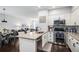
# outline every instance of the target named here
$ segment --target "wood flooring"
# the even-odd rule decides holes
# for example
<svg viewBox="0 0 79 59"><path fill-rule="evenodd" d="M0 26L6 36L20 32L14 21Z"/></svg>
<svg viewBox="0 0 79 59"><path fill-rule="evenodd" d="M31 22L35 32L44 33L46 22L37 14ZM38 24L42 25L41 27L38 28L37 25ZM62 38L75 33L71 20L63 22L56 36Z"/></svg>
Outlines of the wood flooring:
<svg viewBox="0 0 79 59"><path fill-rule="evenodd" d="M15 44L10 43L10 44L7 45L2 47L1 49L0 47L0 52L19 52L19 40L17 39ZM51 52L71 52L71 51L67 45L66 44L64 45L52 44ZM40 50L37 51L40 52L44 52L46 51Z"/></svg>

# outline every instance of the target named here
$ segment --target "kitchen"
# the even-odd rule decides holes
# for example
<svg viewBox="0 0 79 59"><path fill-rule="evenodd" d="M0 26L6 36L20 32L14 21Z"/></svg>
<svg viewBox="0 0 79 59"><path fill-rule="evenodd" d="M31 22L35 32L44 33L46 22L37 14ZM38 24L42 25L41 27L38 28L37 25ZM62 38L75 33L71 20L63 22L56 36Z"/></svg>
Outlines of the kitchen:
<svg viewBox="0 0 79 59"><path fill-rule="evenodd" d="M79 41L78 37L79 33L79 22L78 17L79 7L77 6L0 6L0 52L79 52Z"/></svg>

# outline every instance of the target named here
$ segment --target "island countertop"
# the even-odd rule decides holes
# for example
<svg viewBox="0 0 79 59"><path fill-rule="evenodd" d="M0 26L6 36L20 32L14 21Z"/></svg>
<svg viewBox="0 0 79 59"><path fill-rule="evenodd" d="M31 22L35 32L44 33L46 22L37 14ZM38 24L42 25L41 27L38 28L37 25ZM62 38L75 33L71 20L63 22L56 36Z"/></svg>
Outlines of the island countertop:
<svg viewBox="0 0 79 59"><path fill-rule="evenodd" d="M26 39L30 39L35 40L41 36L47 32L40 33L34 32L29 32L25 33L23 32L19 32L19 35L17 37Z"/></svg>
<svg viewBox="0 0 79 59"><path fill-rule="evenodd" d="M79 33L76 33L68 32L64 34L70 35L75 39L79 41Z"/></svg>

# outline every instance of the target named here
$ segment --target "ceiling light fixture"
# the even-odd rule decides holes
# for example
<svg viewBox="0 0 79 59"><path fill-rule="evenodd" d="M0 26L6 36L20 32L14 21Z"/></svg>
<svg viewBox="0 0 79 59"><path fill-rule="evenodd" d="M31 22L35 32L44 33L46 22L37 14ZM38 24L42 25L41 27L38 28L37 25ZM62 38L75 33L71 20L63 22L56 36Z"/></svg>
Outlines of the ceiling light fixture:
<svg viewBox="0 0 79 59"><path fill-rule="evenodd" d="M3 12L5 12L1 15L5 17L4 18L1 22L3 23L7 23L8 22L4 19L6 19L5 10L7 9L3 8Z"/></svg>
<svg viewBox="0 0 79 59"><path fill-rule="evenodd" d="M38 6L39 9L41 6Z"/></svg>
<svg viewBox="0 0 79 59"><path fill-rule="evenodd" d="M52 8L56 8L56 6L52 6Z"/></svg>

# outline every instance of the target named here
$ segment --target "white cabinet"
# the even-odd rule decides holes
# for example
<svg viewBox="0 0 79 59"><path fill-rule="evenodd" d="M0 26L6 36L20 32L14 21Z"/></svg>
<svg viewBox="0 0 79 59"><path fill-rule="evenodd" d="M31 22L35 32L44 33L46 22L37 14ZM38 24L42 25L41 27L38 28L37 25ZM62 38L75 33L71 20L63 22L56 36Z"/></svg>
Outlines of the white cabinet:
<svg viewBox="0 0 79 59"><path fill-rule="evenodd" d="M73 53L74 52L79 52L79 41L76 41L78 40L73 37L74 36L68 35L67 38L66 42Z"/></svg>
<svg viewBox="0 0 79 59"><path fill-rule="evenodd" d="M42 47L44 47L44 46L48 41L47 42L48 37L48 33L45 33L42 37Z"/></svg>
<svg viewBox="0 0 79 59"><path fill-rule="evenodd" d="M42 47L44 47L44 45L48 42L49 42L53 43L54 41L53 32L52 31L45 33L42 37Z"/></svg>
<svg viewBox="0 0 79 59"><path fill-rule="evenodd" d="M70 49L72 49L72 40L71 42L72 38L69 34L67 43Z"/></svg>
<svg viewBox="0 0 79 59"><path fill-rule="evenodd" d="M53 43L54 41L53 32L52 31L45 33L42 37L42 47L44 47L44 45L48 42L49 42Z"/></svg>
<svg viewBox="0 0 79 59"><path fill-rule="evenodd" d="M69 35L68 38L68 45L72 52L73 51L74 52L75 51L74 42L74 38L73 37Z"/></svg>
<svg viewBox="0 0 79 59"><path fill-rule="evenodd" d="M36 45L37 47L36 42L35 40L31 40L27 39L19 38L19 46L20 52L36 52L37 50L37 48Z"/></svg>
<svg viewBox="0 0 79 59"><path fill-rule="evenodd" d="M75 49L74 45L75 47L74 42L75 44L74 39L72 36L70 43L69 41L70 45L71 52L72 50L74 53Z"/></svg>
<svg viewBox="0 0 79 59"><path fill-rule="evenodd" d="M48 42L49 42L53 43L54 41L53 32L51 31L49 32L48 33Z"/></svg>
<svg viewBox="0 0 79 59"><path fill-rule="evenodd" d="M74 48L74 52L79 52L79 40L78 42L75 38L73 41L74 41L73 45L74 44L73 46Z"/></svg>

